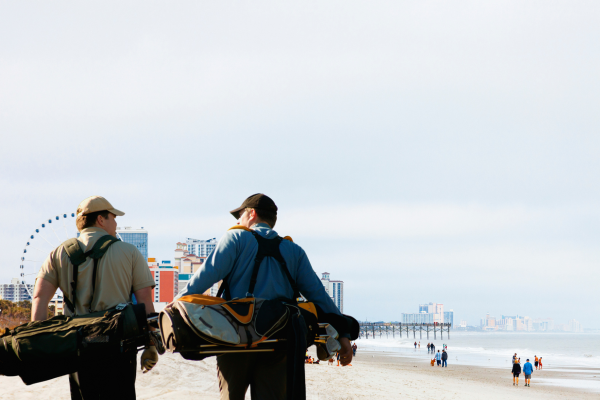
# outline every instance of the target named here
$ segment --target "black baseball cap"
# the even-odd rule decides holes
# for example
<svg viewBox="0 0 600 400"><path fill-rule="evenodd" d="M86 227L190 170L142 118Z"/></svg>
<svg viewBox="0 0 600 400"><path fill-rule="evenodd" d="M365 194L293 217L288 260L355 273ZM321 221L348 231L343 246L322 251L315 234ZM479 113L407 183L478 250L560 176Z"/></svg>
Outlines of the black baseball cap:
<svg viewBox="0 0 600 400"><path fill-rule="evenodd" d="M269 197L262 193L258 193L248 197L242 204L241 206L229 212L237 219L241 218L240 217L240 211L241 211L247 208L251 208L255 209L276 215L278 209L273 200Z"/></svg>

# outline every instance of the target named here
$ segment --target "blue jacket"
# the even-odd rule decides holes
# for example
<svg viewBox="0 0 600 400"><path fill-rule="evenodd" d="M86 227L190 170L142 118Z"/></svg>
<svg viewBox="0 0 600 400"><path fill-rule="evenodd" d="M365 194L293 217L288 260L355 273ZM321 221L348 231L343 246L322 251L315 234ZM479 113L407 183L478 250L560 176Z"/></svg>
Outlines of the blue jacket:
<svg viewBox="0 0 600 400"><path fill-rule="evenodd" d="M226 232L204 263L194 274L184 289L177 295L176 299L189 294L202 294L215 283L223 279L229 274L228 283L232 298L245 298L248 291L255 259L258 249L258 244L252 233L241 229L233 229ZM284 239L280 245L280 251L286 262L291 276L297 284L299 291L307 300L315 303L327 313L341 314L331 298L326 292L322 283L314 271L303 248L290 241ZM260 266L256 284L253 295L258 298L274 299L280 297L293 298L293 290L288 280L281 270L278 262L270 257L265 257ZM266 224L260 223L252 227L256 232L266 238L275 238L278 234Z"/></svg>
<svg viewBox="0 0 600 400"><path fill-rule="evenodd" d="M530 362L526 362L524 365L523 369L523 373L526 375L531 375L533 371L533 367L531 363Z"/></svg>
<svg viewBox="0 0 600 400"><path fill-rule="evenodd" d="M441 360L441 353L439 352L435 354L436 361L437 360Z"/></svg>

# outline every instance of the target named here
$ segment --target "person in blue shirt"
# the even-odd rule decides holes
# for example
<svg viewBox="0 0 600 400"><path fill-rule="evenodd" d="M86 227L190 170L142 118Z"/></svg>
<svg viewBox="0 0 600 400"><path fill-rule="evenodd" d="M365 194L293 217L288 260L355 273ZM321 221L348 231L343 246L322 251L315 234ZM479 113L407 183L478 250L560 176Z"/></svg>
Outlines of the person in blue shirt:
<svg viewBox="0 0 600 400"><path fill-rule="evenodd" d="M253 293L248 293L255 259L258 251L258 242L252 231L266 239L274 239L279 236L273 229L277 219L277 207L271 198L261 193L248 197L241 206L230 212L238 221L238 225L226 232L204 263L194 274L184 289L177 295L176 299L189 294L202 294L220 280L225 287L225 299L242 298L252 295L257 298L273 299L280 298L294 298L294 292L278 261L271 257L265 257L260 265ZM249 386L253 398L268 399L284 399L286 395L286 352L250 353L224 354L217 357L218 374L221 399L243 399ZM290 275L303 297L319 306L326 313L341 314L313 269L304 250L290 240L280 240L279 249ZM343 366L350 364L352 357L352 350L349 339L349 334L340 332L340 343L342 348L339 352L339 360Z"/></svg>
<svg viewBox="0 0 600 400"><path fill-rule="evenodd" d="M525 386L530 387L530 385L531 375L533 371L533 367L529 359L525 360L528 361L524 364L523 371L523 372L525 376Z"/></svg>
<svg viewBox="0 0 600 400"><path fill-rule="evenodd" d="M441 354L439 349L438 351L435 355L435 358L437 362L437 366L440 366L441 364L441 357L442 359Z"/></svg>

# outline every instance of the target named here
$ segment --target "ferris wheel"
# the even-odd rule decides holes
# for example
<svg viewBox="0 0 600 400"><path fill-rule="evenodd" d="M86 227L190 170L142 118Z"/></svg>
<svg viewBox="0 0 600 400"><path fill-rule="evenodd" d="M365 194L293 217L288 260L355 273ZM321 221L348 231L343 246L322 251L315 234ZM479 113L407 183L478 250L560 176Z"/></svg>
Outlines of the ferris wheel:
<svg viewBox="0 0 600 400"><path fill-rule="evenodd" d="M34 296L28 284L33 284L42 264L50 252L66 240L77 236L77 230L75 224L75 213L69 213L55 216L40 224L30 236L24 247L19 268L20 283L25 284L30 296Z"/></svg>

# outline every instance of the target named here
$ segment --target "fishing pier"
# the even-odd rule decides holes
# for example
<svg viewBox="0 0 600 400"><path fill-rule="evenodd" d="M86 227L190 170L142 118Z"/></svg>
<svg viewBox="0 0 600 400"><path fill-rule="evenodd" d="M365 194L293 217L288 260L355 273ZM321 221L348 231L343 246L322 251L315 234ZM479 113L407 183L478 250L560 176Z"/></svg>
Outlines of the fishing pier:
<svg viewBox="0 0 600 400"><path fill-rule="evenodd" d="M360 322L360 338L369 339L383 338L389 338L391 334L393 339L397 333L401 339L403 332L407 333L405 337L409 338L409 334L412 330L414 340L416 337L416 332L419 332L419 339L423 339L423 333L426 333L426 338L429 339L429 333L432 332L434 340L437 340L437 334L439 331L440 339L443 339L443 333L447 332L447 338L450 339L450 323L423 323L419 324L411 323L378 323Z"/></svg>

